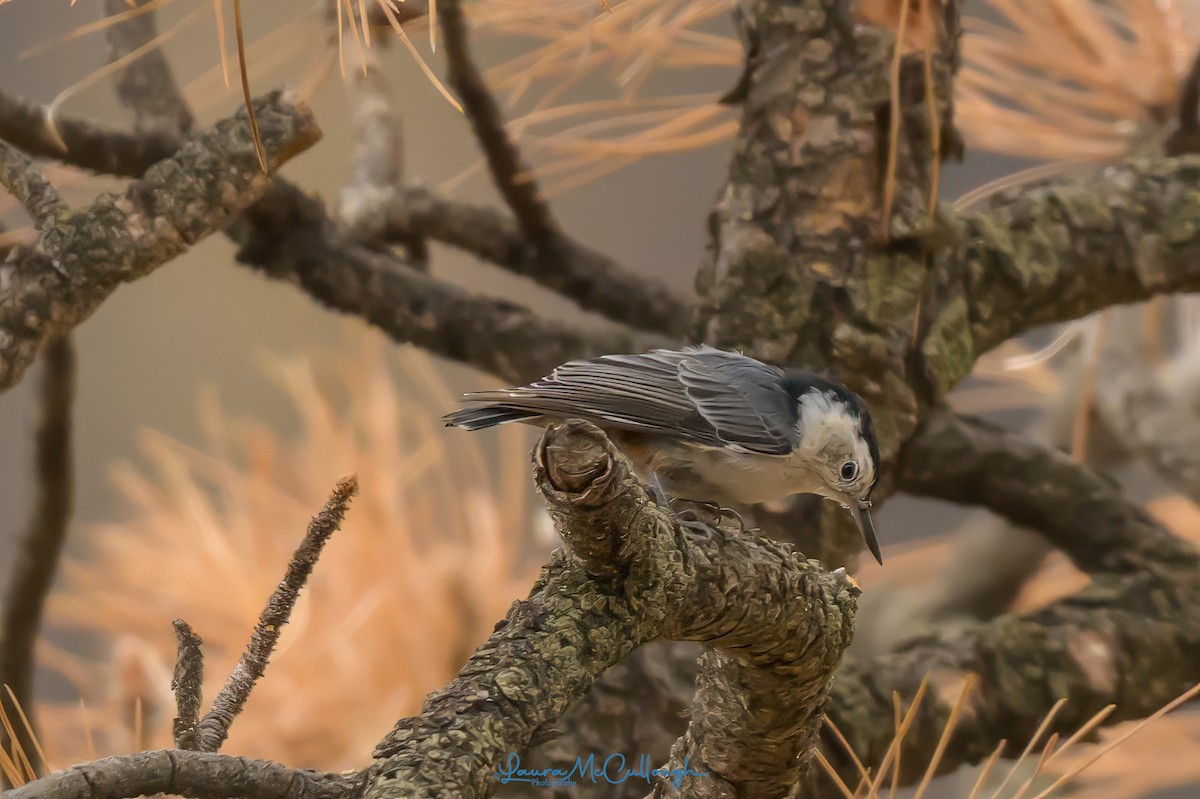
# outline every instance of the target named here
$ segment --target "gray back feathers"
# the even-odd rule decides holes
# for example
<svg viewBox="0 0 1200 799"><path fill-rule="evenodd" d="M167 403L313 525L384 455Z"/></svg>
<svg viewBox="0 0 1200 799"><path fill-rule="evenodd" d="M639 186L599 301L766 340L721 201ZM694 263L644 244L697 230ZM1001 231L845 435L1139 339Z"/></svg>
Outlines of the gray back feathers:
<svg viewBox="0 0 1200 799"><path fill-rule="evenodd" d="M474 429L517 420L541 417L586 419L604 427L669 437L707 446L727 446L764 454L786 455L798 442L796 402L782 386L783 371L743 355L702 346L679 350L658 350L636 355L614 355L563 364L550 375L524 387L477 392L463 397L472 406L445 416L446 424Z"/></svg>

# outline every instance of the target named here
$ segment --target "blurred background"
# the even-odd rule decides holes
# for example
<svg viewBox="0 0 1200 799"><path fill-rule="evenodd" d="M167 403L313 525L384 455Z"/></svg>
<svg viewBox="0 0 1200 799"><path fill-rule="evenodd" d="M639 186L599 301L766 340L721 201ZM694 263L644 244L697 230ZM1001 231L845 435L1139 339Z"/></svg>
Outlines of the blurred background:
<svg viewBox="0 0 1200 799"><path fill-rule="evenodd" d="M70 551L51 610L52 632L41 654L47 747L57 763L169 741L170 704L165 685L175 650L169 620L181 614L205 637L213 680L232 663L304 526L337 478L356 471L364 486L342 533L335 536L270 672L234 732L231 750L324 769L355 766L393 722L449 678L514 599L524 596L554 538L532 495L528 461L533 432L513 429L474 436L437 426L461 390L495 385L495 379L382 340L360 323L323 310L295 289L234 264L233 246L218 234L134 285L122 287L74 334L80 365L75 419L77 496ZM636 24L607 20L594 2L486 1L469 5L476 52L548 190L559 218L575 238L689 295L707 242L706 219L723 181L735 114L711 102L735 84L741 59L726 0L644 2ZM1171 101L1186 67L1192 8L1132 0L1093 5L1165 20L1172 45L1158 63L1122 70L1148 86L1100 136L1084 139L1059 117L1044 129L1001 113L1021 106L983 100L985 79L960 100L968 142L966 160L945 166L941 197L948 201L1027 167L1072 153L1103 159L1131 151L1143 141L1139 127ZM354 139L334 28L320 4L262 0L243 5L255 94L285 83L305 89L326 138L282 170L289 179L333 204L351 174ZM5 91L118 126L128 125L107 77L92 80L108 55L97 2L13 0L0 8L0 81ZM405 178L472 202L499 205L467 124L392 36L373 44L403 121ZM1065 445L1081 442L1075 422L1082 368L1071 354L1092 352L1095 335L1083 326L1058 361L1012 362L1059 336L1045 330L988 363L960 390L957 402L1017 427L1034 426ZM889 563L886 574L864 565L867 596L858 646L864 655L890 647L900 593L924 582L963 541L947 535L965 522L984 532L993 523L933 504L899 497L877 519ZM212 2L173 0L158 10L165 52L203 127L242 105L236 74L225 87ZM37 367L0 401L0 564L27 520L31 497ZM430 260L434 274L483 292L515 298L549 315L580 321L576 308L534 285L436 243ZM1013 606L1024 609L1078 588L1080 577L1051 558L1038 581L1013 588ZM1145 471L1121 461L1115 467L1137 496L1187 524L1196 520L1191 503L1157 489ZM1151 747L1177 771L1191 766L1176 754L1200 743L1200 730L1164 723ZM58 168L48 173L74 204L122 184ZM1167 785L1194 797L1200 789L1164 766L1162 784L1115 786L1122 771L1114 754L1107 796L1143 796ZM405 27L434 74L444 72L422 19ZM1192 312L1171 306L1163 316L1181 330ZM993 21L1003 16L982 0L965 9ZM887 18L894 4L863 2L861 12ZM11 228L28 223L7 204L0 218ZM353 69L355 41L347 29L341 55ZM1171 332L1166 346L1178 351L1184 336ZM1023 555L1036 570L1045 553Z"/></svg>

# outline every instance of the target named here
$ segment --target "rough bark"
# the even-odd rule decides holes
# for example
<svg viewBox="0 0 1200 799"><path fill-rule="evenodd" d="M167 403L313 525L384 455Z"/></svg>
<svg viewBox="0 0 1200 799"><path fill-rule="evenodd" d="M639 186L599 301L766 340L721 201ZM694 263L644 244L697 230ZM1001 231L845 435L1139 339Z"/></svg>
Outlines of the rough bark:
<svg viewBox="0 0 1200 799"><path fill-rule="evenodd" d="M307 799L349 799L362 795L363 776L357 773L346 775L299 770L271 762L209 753L174 750L157 750L103 759L65 769L6 793L6 799L34 799L40 797L59 799L115 799L128 796L182 795L199 799L292 799L301 795Z"/></svg>
<svg viewBox="0 0 1200 799"><path fill-rule="evenodd" d="M535 452L536 479L567 548L556 552L528 599L517 605L467 663L454 682L429 696L420 716L405 720L379 745L369 797L485 794L498 764L522 749L585 693L597 676L642 644L661 637L703 642L718 654L707 657L702 690L694 701L691 727L676 748L669 766L707 773L680 778L683 788L717 796L751 792L783 797L799 777L800 761L820 727L821 710L832 676L850 636L857 589L843 572L829 573L783 546L747 531L728 517L693 512L679 516L657 505L623 457L594 425L574 420L549 428ZM792 700L782 711L773 701L782 692ZM735 719L723 714L732 704L744 708ZM568 772L573 763L555 765Z"/></svg>
<svg viewBox="0 0 1200 799"><path fill-rule="evenodd" d="M222 226L266 191L270 180L259 171L243 113L190 140L176 155L158 163L119 195L104 194L86 209L60 212L34 248L16 254L0 266L0 391L19 381L41 342L54 333L65 333L88 317L120 285L147 275ZM294 106L276 92L255 103L272 167L276 167L317 141L321 135L307 108Z"/></svg>

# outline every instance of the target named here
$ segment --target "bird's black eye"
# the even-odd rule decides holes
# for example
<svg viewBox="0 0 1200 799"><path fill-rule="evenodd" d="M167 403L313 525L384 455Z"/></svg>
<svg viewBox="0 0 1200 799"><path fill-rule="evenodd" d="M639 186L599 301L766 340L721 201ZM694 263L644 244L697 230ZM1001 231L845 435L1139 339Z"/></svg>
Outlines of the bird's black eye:
<svg viewBox="0 0 1200 799"><path fill-rule="evenodd" d="M841 478L845 481L851 481L857 476L859 469L857 462L853 461L847 461L841 466L840 473Z"/></svg>

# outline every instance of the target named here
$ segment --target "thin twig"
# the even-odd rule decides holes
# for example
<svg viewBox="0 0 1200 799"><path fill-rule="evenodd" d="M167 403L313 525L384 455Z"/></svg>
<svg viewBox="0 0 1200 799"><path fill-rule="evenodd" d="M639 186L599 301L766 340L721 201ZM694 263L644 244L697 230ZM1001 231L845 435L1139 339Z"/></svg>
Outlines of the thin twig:
<svg viewBox="0 0 1200 799"><path fill-rule="evenodd" d="M50 338L43 352L44 370L40 393L41 419L36 435L37 497L32 520L17 550L0 621L0 685L7 684L11 689L13 710L23 708L28 720L28 730L36 731L33 684L35 643L38 636L44 604L56 571L73 504L72 411L75 387L75 356L69 337ZM25 752L37 750L34 734L18 730L15 737ZM4 746L5 733L0 733L0 749ZM0 704L10 700L0 695Z"/></svg>
<svg viewBox="0 0 1200 799"><path fill-rule="evenodd" d="M175 695L177 715L173 723L173 739L176 749L194 751L200 749L198 735L199 713L202 701L203 665L202 641L185 620L175 619L173 625L177 640L177 658L171 682L171 687Z"/></svg>
<svg viewBox="0 0 1200 799"><path fill-rule="evenodd" d="M529 244L543 257L551 255L557 250L562 233L549 208L530 169L507 132L500 109L469 52L467 27L460 0L446 0L441 11L441 23L448 67L448 82L458 94L487 160L492 177L503 198L514 214Z"/></svg>
<svg viewBox="0 0 1200 799"><path fill-rule="evenodd" d="M325 543L339 527L352 497L356 495L358 488L357 479L352 476L340 480L322 510L310 522L305 536L288 565L284 578L269 599L252 634L248 647L208 712L197 726L197 733L200 751L216 752L227 737L230 725L243 708L256 682L264 673L270 656L298 598L300 592L312 571Z"/></svg>

